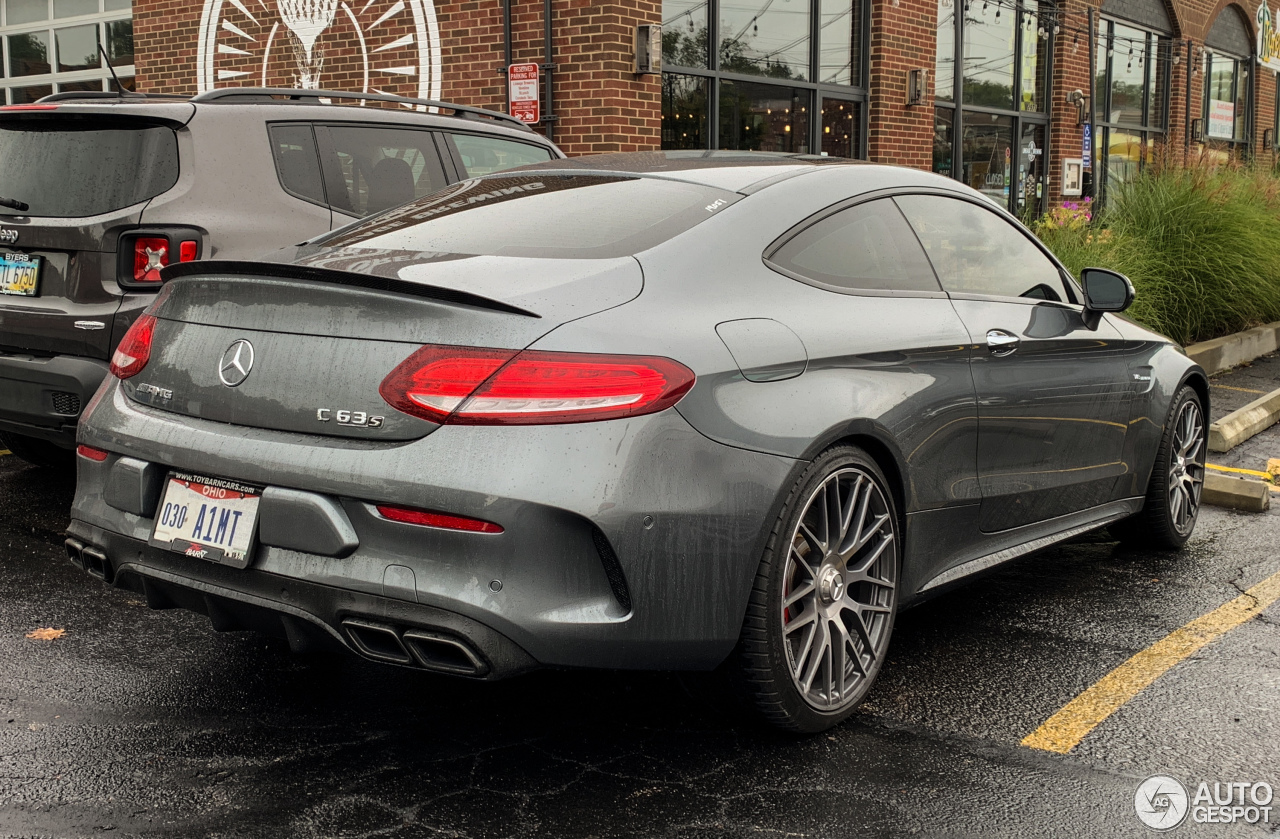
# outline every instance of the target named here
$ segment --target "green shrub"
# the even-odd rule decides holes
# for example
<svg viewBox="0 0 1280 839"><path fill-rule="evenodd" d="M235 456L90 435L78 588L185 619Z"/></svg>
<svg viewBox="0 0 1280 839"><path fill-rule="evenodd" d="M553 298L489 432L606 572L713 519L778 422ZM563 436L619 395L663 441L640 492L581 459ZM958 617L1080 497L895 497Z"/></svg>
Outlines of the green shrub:
<svg viewBox="0 0 1280 839"><path fill-rule="evenodd" d="M1270 172L1238 168L1192 168L1152 167L1114 192L1102 220L1076 227L1053 224L1051 215L1036 224L1037 233L1073 273L1090 266L1111 268L1129 276L1138 292L1129 316L1183 344L1219 336L1280 318L1280 188Z"/></svg>

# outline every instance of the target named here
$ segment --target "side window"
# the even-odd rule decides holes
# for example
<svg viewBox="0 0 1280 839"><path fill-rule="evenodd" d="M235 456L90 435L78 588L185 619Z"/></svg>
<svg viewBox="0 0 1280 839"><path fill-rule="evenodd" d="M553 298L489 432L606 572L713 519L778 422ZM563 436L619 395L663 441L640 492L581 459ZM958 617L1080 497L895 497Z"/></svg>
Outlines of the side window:
<svg viewBox="0 0 1280 839"><path fill-rule="evenodd" d="M551 151L544 147L500 138L465 134L451 134L452 138L466 171L466 175L470 177L485 175L520 166L545 162L552 158Z"/></svg>
<svg viewBox="0 0 1280 839"><path fill-rule="evenodd" d="M894 198L923 245L943 287L947 292L1017 297L1061 301L1068 299L1063 279L1055 264L1020 230L993 212L967 201L934 195L907 195Z"/></svg>
<svg viewBox="0 0 1280 839"><path fill-rule="evenodd" d="M286 192L295 196L321 205L325 205L325 195L322 183L319 158L312 129L309 124L279 124L269 126L269 136L271 141L274 160L279 179Z"/></svg>
<svg viewBox="0 0 1280 839"><path fill-rule="evenodd" d="M446 182L432 131L400 128L346 125L330 125L326 127L332 154L325 162L325 183L331 205L338 210L361 217L406 203L444 187Z"/></svg>
<svg viewBox="0 0 1280 839"><path fill-rule="evenodd" d="M888 290L939 291L939 286L929 262L903 216L891 199L880 199L857 205L836 213L812 225L789 240L769 257L770 263L822 285L839 290L877 289Z"/></svg>

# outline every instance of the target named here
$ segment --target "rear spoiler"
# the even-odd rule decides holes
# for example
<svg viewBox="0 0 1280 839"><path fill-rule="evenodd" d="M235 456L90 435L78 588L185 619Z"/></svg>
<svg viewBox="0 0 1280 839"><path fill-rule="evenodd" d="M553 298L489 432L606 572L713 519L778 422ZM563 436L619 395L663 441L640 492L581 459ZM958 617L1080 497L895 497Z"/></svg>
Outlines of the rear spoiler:
<svg viewBox="0 0 1280 839"><path fill-rule="evenodd" d="M333 269L282 263L211 259L172 264L160 270L161 281L193 276L231 276L253 278L283 279L339 285L401 294L535 318L541 318L538 314L501 301L468 292L396 279Z"/></svg>

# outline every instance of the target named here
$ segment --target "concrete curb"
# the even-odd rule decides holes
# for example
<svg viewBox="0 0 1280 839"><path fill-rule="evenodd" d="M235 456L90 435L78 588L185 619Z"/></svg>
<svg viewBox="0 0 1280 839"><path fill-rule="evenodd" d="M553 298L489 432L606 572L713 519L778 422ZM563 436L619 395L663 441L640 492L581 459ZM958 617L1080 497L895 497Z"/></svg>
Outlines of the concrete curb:
<svg viewBox="0 0 1280 839"><path fill-rule="evenodd" d="M1280 349L1280 322L1274 322L1263 326L1188 346L1184 350L1190 358L1204 368L1208 375L1213 375L1251 361Z"/></svg>
<svg viewBox="0 0 1280 839"><path fill-rule="evenodd" d="M1280 388L1242 407L1211 424L1209 430L1209 450L1213 452L1225 452L1246 440L1265 430L1280 420Z"/></svg>
<svg viewBox="0 0 1280 839"><path fill-rule="evenodd" d="M1263 512L1269 509L1271 497L1269 485L1262 481L1236 478L1212 472L1206 472L1201 499L1203 504L1234 509L1247 512Z"/></svg>

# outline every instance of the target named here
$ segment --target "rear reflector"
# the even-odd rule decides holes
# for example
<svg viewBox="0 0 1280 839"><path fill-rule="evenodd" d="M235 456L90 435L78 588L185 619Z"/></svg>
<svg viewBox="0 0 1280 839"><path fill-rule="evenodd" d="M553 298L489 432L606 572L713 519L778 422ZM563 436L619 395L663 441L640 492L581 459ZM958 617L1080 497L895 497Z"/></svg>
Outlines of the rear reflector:
<svg viewBox="0 0 1280 839"><path fill-rule="evenodd" d="M92 461L98 462L102 462L106 460L109 454L109 452L81 444L77 448L78 455Z"/></svg>
<svg viewBox="0 0 1280 839"><path fill-rule="evenodd" d="M150 315L142 315L127 331L113 355L110 367L111 374L122 380L127 379L140 373L149 361L156 318Z"/></svg>
<svg viewBox="0 0 1280 839"><path fill-rule="evenodd" d="M495 534L505 532L501 526L490 522L436 512L395 506L377 505L376 509L381 516L393 521L430 527L463 531Z"/></svg>
<svg viewBox="0 0 1280 839"><path fill-rule="evenodd" d="M169 243L167 238L155 237L140 237L133 240L134 258L133 280L137 282L161 282L160 269L169 264Z"/></svg>
<svg viewBox="0 0 1280 839"><path fill-rule="evenodd" d="M675 404L695 383L694 373L676 361L660 357L525 351L428 345L421 348L389 374L380 387L381 396L397 410L438 423L490 425L570 423L606 420L658 412Z"/></svg>
<svg viewBox="0 0 1280 839"><path fill-rule="evenodd" d="M198 245L196 241L189 240L180 242L179 251L179 262L190 262L197 259Z"/></svg>
<svg viewBox="0 0 1280 839"><path fill-rule="evenodd" d="M59 106L55 104L20 104L0 107L0 111L4 111L8 112L15 111L43 111L56 110Z"/></svg>

